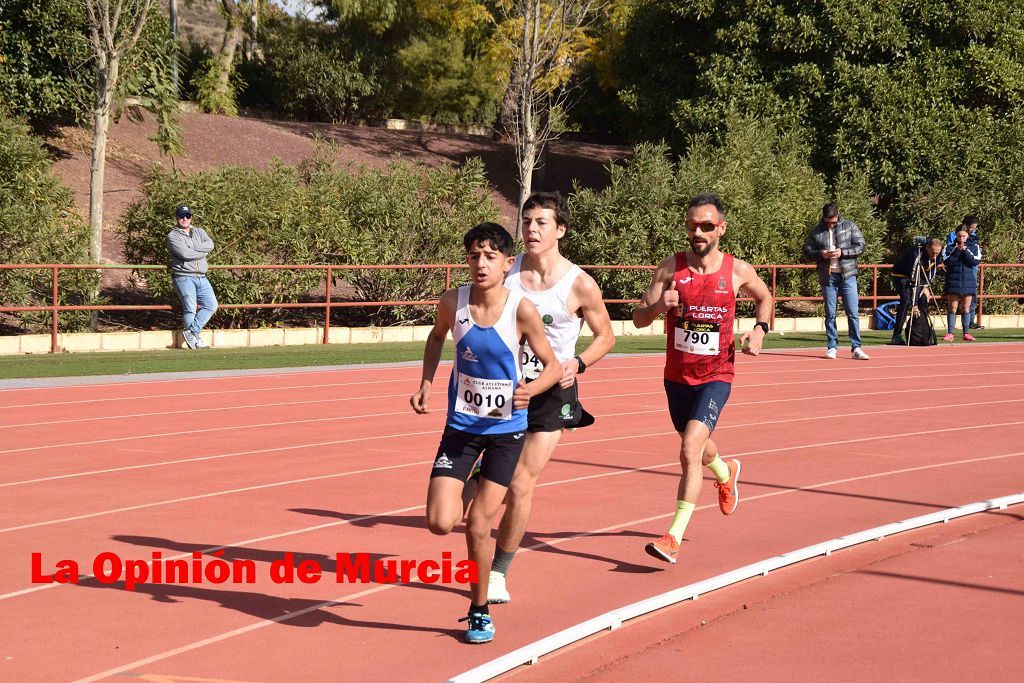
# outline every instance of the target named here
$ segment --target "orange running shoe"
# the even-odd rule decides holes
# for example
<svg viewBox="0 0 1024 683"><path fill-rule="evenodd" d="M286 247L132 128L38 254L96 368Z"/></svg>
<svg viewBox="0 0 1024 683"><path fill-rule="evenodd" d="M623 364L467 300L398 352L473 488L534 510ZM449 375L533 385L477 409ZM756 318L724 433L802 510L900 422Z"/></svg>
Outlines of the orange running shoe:
<svg viewBox="0 0 1024 683"><path fill-rule="evenodd" d="M725 515L731 515L735 510L737 506L739 498L738 491L738 478L740 473L741 467L740 461L734 459L727 462L730 473L730 477L726 483L715 482L714 485L718 490L719 505L721 512Z"/></svg>
<svg viewBox="0 0 1024 683"><path fill-rule="evenodd" d="M656 541L647 544L645 547L646 552L654 558L676 564L679 548L679 544L671 534L666 533Z"/></svg>

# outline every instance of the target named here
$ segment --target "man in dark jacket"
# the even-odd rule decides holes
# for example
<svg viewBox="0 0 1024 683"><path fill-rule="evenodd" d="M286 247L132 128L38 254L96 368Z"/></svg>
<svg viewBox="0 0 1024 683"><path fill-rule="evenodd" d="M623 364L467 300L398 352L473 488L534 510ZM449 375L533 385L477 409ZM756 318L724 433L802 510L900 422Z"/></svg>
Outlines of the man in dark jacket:
<svg viewBox="0 0 1024 683"><path fill-rule="evenodd" d="M193 349L203 348L207 346L200 337L200 332L218 307L214 291L206 276L208 266L206 257L214 248L214 243L204 229L192 225L192 212L188 206L183 205L176 208L177 226L167 234L167 244L171 257L171 268L174 287L182 303L184 327L182 334L187 347Z"/></svg>
<svg viewBox="0 0 1024 683"><path fill-rule="evenodd" d="M902 335L907 313L915 306L921 307L921 313L926 314L927 301L933 298L933 294L927 283L934 280L941 255L943 251L943 241L937 238L933 238L920 245L916 244L902 253L893 265L891 275L895 289L900 298L891 345L905 345L906 342ZM919 264L918 285L916 292L914 286L915 275L914 269L915 263Z"/></svg>
<svg viewBox="0 0 1024 683"><path fill-rule="evenodd" d="M816 261L819 282L824 300L827 347L825 358L836 359L839 339L836 318L838 297L841 296L846 313L853 359L868 360L869 356L863 351L860 337L857 280L857 258L864 252L865 240L857 226L851 221L842 219L835 204L830 202L823 207L821 220L810 232L803 246L805 256Z"/></svg>

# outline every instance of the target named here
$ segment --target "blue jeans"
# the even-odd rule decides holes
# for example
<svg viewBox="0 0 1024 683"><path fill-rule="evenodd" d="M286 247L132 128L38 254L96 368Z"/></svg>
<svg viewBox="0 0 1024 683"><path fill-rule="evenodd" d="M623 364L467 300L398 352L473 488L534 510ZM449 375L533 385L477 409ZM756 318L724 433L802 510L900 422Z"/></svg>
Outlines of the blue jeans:
<svg viewBox="0 0 1024 683"><path fill-rule="evenodd" d="M206 277L173 276L173 284L181 301L183 310L183 328L197 334L207 323L217 309L217 302L213 288ZM197 313L197 302L200 307Z"/></svg>
<svg viewBox="0 0 1024 683"><path fill-rule="evenodd" d="M841 273L830 273L827 284L822 287L822 294L824 299L826 335L828 348L838 348L838 331L836 322L837 306L837 299L841 295L848 322L848 330L852 349L858 348L862 345L860 335L857 281L855 275L844 279Z"/></svg>

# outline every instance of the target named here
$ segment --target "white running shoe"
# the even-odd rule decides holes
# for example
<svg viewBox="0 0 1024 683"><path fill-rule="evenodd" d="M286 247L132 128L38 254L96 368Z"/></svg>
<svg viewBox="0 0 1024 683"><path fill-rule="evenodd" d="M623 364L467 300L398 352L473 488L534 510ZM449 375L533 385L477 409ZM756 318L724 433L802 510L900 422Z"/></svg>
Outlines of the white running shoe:
<svg viewBox="0 0 1024 683"><path fill-rule="evenodd" d="M829 348L826 352L824 358L826 359L835 360L837 357L837 348Z"/></svg>
<svg viewBox="0 0 1024 683"><path fill-rule="evenodd" d="M491 571L489 575L488 588L488 604L506 604L510 602L511 598L506 586L506 579L505 575L495 571Z"/></svg>
<svg viewBox="0 0 1024 683"><path fill-rule="evenodd" d="M853 349L852 354L853 359L860 360L870 360L870 356L860 347L855 348L857 349Z"/></svg>
<svg viewBox="0 0 1024 683"><path fill-rule="evenodd" d="M208 345L204 342L199 334L193 334L193 338L196 349L201 349L208 348Z"/></svg>

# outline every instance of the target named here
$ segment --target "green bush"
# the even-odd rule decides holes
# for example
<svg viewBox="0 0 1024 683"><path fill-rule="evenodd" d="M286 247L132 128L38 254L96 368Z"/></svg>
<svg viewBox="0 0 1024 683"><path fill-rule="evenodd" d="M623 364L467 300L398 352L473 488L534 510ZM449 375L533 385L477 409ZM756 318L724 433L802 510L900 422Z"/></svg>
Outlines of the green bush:
<svg viewBox="0 0 1024 683"><path fill-rule="evenodd" d="M167 264L165 235L173 226L173 207L186 202L194 209L196 224L207 229L217 246L209 261L218 264L319 264L358 265L448 263L463 261L462 234L476 223L497 218L498 212L487 192L482 162L474 159L459 167L432 168L395 160L385 170L336 168L327 149L321 147L316 156L298 168L278 164L263 170L229 167L187 176L154 171L144 185L146 198L129 209L122 224L127 260L139 264ZM311 299L322 300L324 271L292 271L216 270L210 276L221 303L280 303ZM410 269L398 271L374 270L336 270L335 297L357 301L435 300L444 288L444 271ZM387 324L418 322L428 319L433 311L424 307L337 308L337 322ZM153 295L174 303L175 298L167 272L144 270L140 274ZM217 315L248 326L268 317L261 313L225 310Z"/></svg>
<svg viewBox="0 0 1024 683"><path fill-rule="evenodd" d="M379 89L375 66L341 41L332 28L311 22L289 18L269 21L262 46L263 58L239 63L239 72L247 83L238 99L245 105L272 108L287 116L305 120L340 122L351 122L365 116L367 106Z"/></svg>
<svg viewBox="0 0 1024 683"><path fill-rule="evenodd" d="M72 194L53 173L52 163L41 146L41 141L30 133L28 126L8 117L0 110L0 249L5 263L77 263L87 261L89 235L88 224L75 213ZM52 276L49 270L6 270L0 270L0 301L6 306L26 306L49 305L52 300ZM60 303L67 305L86 304L98 281L97 274L86 271L63 271L60 281ZM44 331L50 323L48 313L19 313L23 325L34 331ZM60 316L60 328L65 331L76 331L88 324L88 315L65 313Z"/></svg>
<svg viewBox="0 0 1024 683"><path fill-rule="evenodd" d="M808 231L816 224L823 204L835 196L844 215L858 224L868 244L863 263L879 262L882 224L871 212L866 172L846 173L831 191L810 165L808 147L799 135L733 115L721 146L715 146L706 138L693 139L686 156L673 163L665 145L639 145L632 160L610 166L610 185L600 192L581 188L569 199L573 222L566 239L565 252L579 263L654 265L673 252L688 250L684 221L687 202L694 195L708 190L723 197L729 227L721 243L722 249L753 264L804 262L801 248ZM595 275L607 298L638 299L650 281L650 272L598 271ZM779 272L778 295L817 295L817 285L813 270ZM870 278L861 278L861 290L870 286ZM626 306L616 312L617 316L629 314ZM769 271L761 271L767 283Z"/></svg>
<svg viewBox="0 0 1024 683"><path fill-rule="evenodd" d="M426 39L415 39L398 53L398 81L395 85L397 114L404 118L424 120L447 124L472 123L490 124L494 121L503 92L503 85L498 73L498 66L486 58L467 55L463 40L446 37L430 37Z"/></svg>

